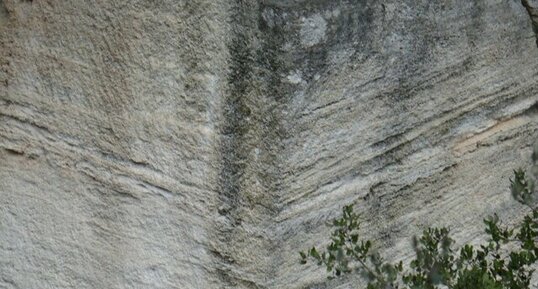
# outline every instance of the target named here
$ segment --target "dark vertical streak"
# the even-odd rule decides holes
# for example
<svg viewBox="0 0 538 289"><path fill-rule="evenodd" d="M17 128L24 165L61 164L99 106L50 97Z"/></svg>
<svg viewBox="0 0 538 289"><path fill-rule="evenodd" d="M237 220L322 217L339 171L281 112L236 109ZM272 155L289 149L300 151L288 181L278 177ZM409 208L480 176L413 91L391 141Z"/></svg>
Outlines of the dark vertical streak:
<svg viewBox="0 0 538 289"><path fill-rule="evenodd" d="M265 267L274 248L271 236L264 235L265 229L272 221L277 208L275 193L278 189L279 169L278 164L283 136L281 113L283 105L287 100L287 90L283 89L280 79L282 73L287 71L279 50L284 42L283 34L279 32L279 28L267 26L262 17L265 6L258 1L236 0L231 16L231 38L228 44L230 58L227 95L224 102L223 115L223 123L220 129L220 152L221 158L219 178L219 202L218 213L227 220L227 224L216 229L219 242L212 253L221 265L218 274L223 283L232 288L264 288L265 278L253 276L240 276L232 269L247 266ZM251 264L252 260L243 260L236 252L245 253L245 249L258 256L255 265ZM244 226L254 229L260 233L245 232ZM250 238L256 238L256 242L259 246L252 247ZM270 271L270 268L260 268L259 271Z"/></svg>
<svg viewBox="0 0 538 289"><path fill-rule="evenodd" d="M249 118L251 111L247 103L249 92L252 88L252 84L255 64L254 59L255 50L252 46L253 35L257 29L255 18L251 7L256 5L255 1L236 0L231 16L232 36L228 44L230 59L228 82L229 91L227 91L223 111L223 124L220 130L221 140L219 153L222 157L218 183L219 201L218 213L227 219L226 225L217 228L218 245L214 249L212 253L220 264L217 270L218 276L227 288L261 288L258 284L244 276L239 276L230 269L241 265L234 248L240 245L236 239L242 235L242 224L241 209L245 204L243 183L245 172L247 168L248 148L246 144L249 140L249 131L253 128Z"/></svg>

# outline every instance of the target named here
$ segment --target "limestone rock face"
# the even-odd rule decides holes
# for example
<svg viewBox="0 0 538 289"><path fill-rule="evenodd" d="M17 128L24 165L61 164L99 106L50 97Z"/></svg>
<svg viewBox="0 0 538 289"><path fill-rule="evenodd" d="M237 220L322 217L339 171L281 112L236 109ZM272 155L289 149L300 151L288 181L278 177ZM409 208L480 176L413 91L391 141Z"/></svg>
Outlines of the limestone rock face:
<svg viewBox="0 0 538 289"><path fill-rule="evenodd" d="M346 279L327 282L322 269L298 266L298 251L322 243L330 228L325 223L338 215L343 204L354 203L363 217L364 234L375 240L390 260L409 258L411 236L430 224L451 226L455 238L464 242L482 238L481 218L494 212L513 222L524 212L508 195L508 178L514 168L529 165L531 148L538 134L538 53L529 10L515 0L396 1L344 0L165 0L161 1L1 0L0 9L0 288L350 288L356 280Z"/></svg>

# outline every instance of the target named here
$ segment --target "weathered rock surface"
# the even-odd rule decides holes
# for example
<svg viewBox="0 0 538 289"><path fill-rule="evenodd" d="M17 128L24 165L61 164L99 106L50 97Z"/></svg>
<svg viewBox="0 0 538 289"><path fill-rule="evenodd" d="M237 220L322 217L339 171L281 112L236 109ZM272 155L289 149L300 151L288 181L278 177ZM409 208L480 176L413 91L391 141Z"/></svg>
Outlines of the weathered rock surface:
<svg viewBox="0 0 538 289"><path fill-rule="evenodd" d="M298 267L297 251L316 245L328 235L327 221L339 214L341 205L354 202L364 217L364 233L389 249L385 254L394 260L408 257L410 236L427 225L450 225L458 241L480 240L482 217L495 211L508 220L517 220L524 212L506 193L511 169L527 165L538 127L538 51L528 10L516 0L395 1L271 0L234 1L226 0L102 1L2 0L0 10L0 288L349 288L351 280L326 281L323 271L313 267Z"/></svg>

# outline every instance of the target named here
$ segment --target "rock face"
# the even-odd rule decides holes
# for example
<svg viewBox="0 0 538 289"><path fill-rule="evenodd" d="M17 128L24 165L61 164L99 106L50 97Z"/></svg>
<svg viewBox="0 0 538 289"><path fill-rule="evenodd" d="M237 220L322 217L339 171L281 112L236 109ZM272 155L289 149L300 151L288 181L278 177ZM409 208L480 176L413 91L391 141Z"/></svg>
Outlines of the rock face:
<svg viewBox="0 0 538 289"><path fill-rule="evenodd" d="M2 0L0 10L0 288L350 288L355 280L326 281L323 270L298 265L298 251L322 243L329 229L325 223L339 214L341 206L353 202L364 217L364 234L376 240L390 260L409 258L409 238L427 225L451 225L456 240L477 241L482 234L481 218L494 212L514 222L523 212L507 193L508 179L513 168L528 165L538 126L538 53L531 24L533 1L527 1L527 9L517 0L432 1L228 0L100 1Z"/></svg>

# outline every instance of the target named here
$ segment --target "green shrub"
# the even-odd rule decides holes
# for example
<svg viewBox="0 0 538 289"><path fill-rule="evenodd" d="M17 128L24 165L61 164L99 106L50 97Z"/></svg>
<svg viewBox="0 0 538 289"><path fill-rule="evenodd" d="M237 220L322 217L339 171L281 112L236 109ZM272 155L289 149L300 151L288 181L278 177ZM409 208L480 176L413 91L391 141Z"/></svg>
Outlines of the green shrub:
<svg viewBox="0 0 538 289"><path fill-rule="evenodd" d="M519 168L510 181L511 192L514 199L528 206L532 210L519 224L512 228L507 228L501 224L496 214L484 220L485 232L488 236L488 241L480 246L465 245L457 251L454 247L454 241L450 236L450 230L446 228L428 228L422 232L422 235L413 239L415 255L407 267L401 262L394 264L382 259L372 248L372 241L362 239L359 233L360 224L359 215L354 212L352 205L344 206L341 217L332 222L333 231L330 237L331 243L323 250L312 248L305 252L300 252L302 265L312 260L329 271L329 278L334 278L345 274L358 273L368 282L367 289L436 289L440 288L461 289L528 289L533 272L532 265L538 261L538 210L533 205L534 182Z"/></svg>

